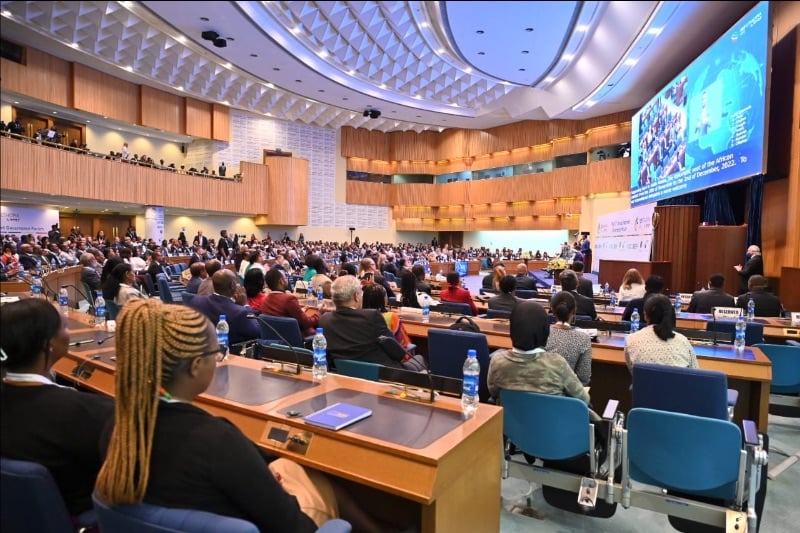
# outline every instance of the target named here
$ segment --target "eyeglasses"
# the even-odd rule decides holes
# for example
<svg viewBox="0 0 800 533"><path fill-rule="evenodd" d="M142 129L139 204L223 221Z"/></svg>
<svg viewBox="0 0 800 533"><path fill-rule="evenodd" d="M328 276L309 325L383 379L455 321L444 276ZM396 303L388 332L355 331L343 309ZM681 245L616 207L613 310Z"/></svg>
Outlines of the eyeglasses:
<svg viewBox="0 0 800 533"><path fill-rule="evenodd" d="M217 363L223 362L226 357L226 355L222 350L219 349L203 354L202 353L201 357L210 357L214 356Z"/></svg>

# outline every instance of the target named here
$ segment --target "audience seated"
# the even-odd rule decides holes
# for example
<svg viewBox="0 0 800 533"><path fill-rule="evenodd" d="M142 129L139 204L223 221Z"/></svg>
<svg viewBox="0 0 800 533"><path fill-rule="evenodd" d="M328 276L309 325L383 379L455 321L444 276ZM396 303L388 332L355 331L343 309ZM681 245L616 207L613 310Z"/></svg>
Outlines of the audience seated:
<svg viewBox="0 0 800 533"><path fill-rule="evenodd" d="M0 419L0 451L3 457L39 463L48 468L63 496L70 514L75 516L92 508L91 495L102 461L98 443L103 428L114 413L113 400L97 394L82 392L53 383L52 365L67 354L70 339L66 320L50 302L38 299L24 299L3 305L0 319L2 326L0 333L2 352L0 359L5 376L0 390L2 415Z"/></svg>
<svg viewBox="0 0 800 533"><path fill-rule="evenodd" d="M644 306L644 316L648 326L629 335L626 340L624 352L627 366L631 369L634 363L643 362L693 368L698 368L698 362L692 346L688 339L683 335L674 331L675 325L675 315L674 308L668 297L660 294L653 294L646 302Z"/></svg>
<svg viewBox="0 0 800 533"><path fill-rule="evenodd" d="M247 298L247 305L255 311L260 311L266 296L264 291L265 287L265 279L263 270L259 268L254 268L245 273L243 284Z"/></svg>
<svg viewBox="0 0 800 533"><path fill-rule="evenodd" d="M81 281L87 285L93 291L101 290L100 274L98 272L99 265L95 256L89 252L85 252L80 257L80 264L82 265L81 274Z"/></svg>
<svg viewBox="0 0 800 533"><path fill-rule="evenodd" d="M628 303L623 313L621 321L630 321L631 316L634 309L638 309L641 314L648 298L661 293L664 288L664 279L658 275L651 275L645 283L645 293L643 297L631 299Z"/></svg>
<svg viewBox="0 0 800 533"><path fill-rule="evenodd" d="M412 345L411 340L407 333L400 317L398 313L387 310L388 300L385 290L381 285L374 283L368 283L363 288L363 292L362 309L375 309L380 311L385 320L387 326L394 335L395 338L404 349L409 349Z"/></svg>
<svg viewBox="0 0 800 533"><path fill-rule="evenodd" d="M117 364L116 397L127 397L130 401L118 404L113 430L103 438L108 451L96 485L97 496L109 505L148 503L169 507L201 510L251 521L262 531L313 532L326 521L340 515L360 529L379 532L380 527L348 497L348 493L322 473L302 467L288 459L276 459L265 454L233 424L222 418L215 417L191 403L211 384L221 354L213 326L202 314L185 306L169 305L156 300L135 301L121 314L117 334ZM146 333L150 342L140 342L141 331Z"/></svg>
<svg viewBox="0 0 800 533"><path fill-rule="evenodd" d="M313 335L319 323L320 315L320 310L313 308L301 306L297 298L294 294L287 292L289 285L285 272L281 269L273 268L267 272L266 281L267 286L270 291L264 298L260 308L261 313L269 315L295 318L304 336Z"/></svg>
<svg viewBox="0 0 800 533"><path fill-rule="evenodd" d="M530 276L529 272L528 267L525 263L519 263L517 267L516 282L516 289L525 290L537 290L536 280Z"/></svg>
<svg viewBox="0 0 800 533"><path fill-rule="evenodd" d="M320 317L319 326L323 328L328 344L329 361L339 358L359 360L397 368L406 368L401 362L405 358L405 354L385 351L380 341L380 337L394 337L394 333L390 331L382 314L374 309L362 309L363 292L360 280L352 276L340 276L332 284L332 297L336 310Z"/></svg>
<svg viewBox="0 0 800 533"><path fill-rule="evenodd" d="M594 297L594 293L592 281L583 275L584 269L584 265L582 261L573 260L572 269L576 274L578 279L578 284L576 291L578 294L591 299Z"/></svg>
<svg viewBox="0 0 800 533"><path fill-rule="evenodd" d="M748 292L738 296L736 305L746 311L750 298L752 298L755 304L755 316L766 317L779 317L783 316L784 310L783 306L779 298L772 293L768 291L766 279L763 275L751 275L748 281Z"/></svg>
<svg viewBox="0 0 800 533"><path fill-rule="evenodd" d="M630 301L637 298L642 298L645 293L645 285L641 274L637 269L633 268L627 271L624 276L618 292L618 300L621 302Z"/></svg>
<svg viewBox="0 0 800 533"><path fill-rule="evenodd" d="M597 318L597 314L595 305L593 299L577 293L578 277L576 273L570 269L566 269L561 273L559 278L562 290L571 293L575 300L576 304L576 314L590 317L593 320Z"/></svg>
<svg viewBox="0 0 800 533"><path fill-rule="evenodd" d="M551 298L551 312L556 319L556 323L552 324L546 347L546 351L560 354L565 359L584 385L588 385L591 377L591 369L592 349L591 340L588 334L577 330L571 325L574 320L576 309L575 298L571 292L561 291Z"/></svg>
<svg viewBox="0 0 800 533"><path fill-rule="evenodd" d="M197 294L200 286L203 281L208 278L208 276L205 263L199 261L190 264L189 271L190 269L191 276L186 285L186 292L194 294Z"/></svg>
<svg viewBox="0 0 800 533"><path fill-rule="evenodd" d="M707 290L701 290L693 293L688 308L688 313L711 313L714 307L735 307L734 297L726 293L723 289L725 279L723 275L718 273L710 276Z"/></svg>
<svg viewBox="0 0 800 533"><path fill-rule="evenodd" d="M130 265L125 263L119 263L113 269L103 285L103 289L104 297L109 300L113 300L117 305L121 307L131 300L146 297L139 289L135 287L136 277Z"/></svg>
<svg viewBox="0 0 800 533"><path fill-rule="evenodd" d="M216 259L210 259L205 265L207 276L200 284L197 290L197 294L203 296L208 296L214 293L213 277L215 273L222 269L223 266L220 260Z"/></svg>
<svg viewBox="0 0 800 533"><path fill-rule="evenodd" d="M204 314L215 326L219 320L220 315L225 315L230 328L229 341L231 345L260 337L260 328L257 321L250 318L253 314L253 310L246 305L247 299L243 288L239 285L237 275L229 270L224 269L216 271L212 277L213 289L213 294L206 296L199 295L192 299L188 305ZM239 350L233 350L234 354Z"/></svg>
<svg viewBox="0 0 800 533"><path fill-rule="evenodd" d="M492 297L488 301L488 308L494 310L509 311L513 311L514 307L522 300L515 296L514 293L517 287L517 277L506 275L500 280L500 293ZM524 267L524 263L520 265Z"/></svg>
<svg viewBox="0 0 800 533"><path fill-rule="evenodd" d="M467 303L470 307L471 312L473 316L477 315L477 308L474 302L470 291L461 287L460 275L456 272L451 272L447 274L447 288L440 292L440 297L441 301L446 302Z"/></svg>

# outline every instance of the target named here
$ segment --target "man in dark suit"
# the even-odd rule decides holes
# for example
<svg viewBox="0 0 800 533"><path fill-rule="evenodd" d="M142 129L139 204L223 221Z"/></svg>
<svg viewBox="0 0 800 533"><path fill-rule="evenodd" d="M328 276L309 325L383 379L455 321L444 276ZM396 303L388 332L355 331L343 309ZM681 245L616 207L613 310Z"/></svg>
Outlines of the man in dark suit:
<svg viewBox="0 0 800 533"><path fill-rule="evenodd" d="M584 268L584 263L580 261L573 261L572 268L578 277L578 285L576 292L593 300L594 294L593 285L590 279L583 276Z"/></svg>
<svg viewBox="0 0 800 533"><path fill-rule="evenodd" d="M734 297L723 290L724 283L725 279L723 275L718 273L710 276L708 286L708 290L697 291L693 293L688 309L688 313L711 313L713 307L735 307Z"/></svg>
<svg viewBox="0 0 800 533"><path fill-rule="evenodd" d="M740 283L741 291L744 292L748 290L748 281L751 276L755 275L759 275L763 276L763 259L761 255L761 251L759 247L755 245L750 245L747 250L746 255L747 260L744 266L740 264L733 267L738 273L740 277Z"/></svg>
<svg viewBox="0 0 800 533"><path fill-rule="evenodd" d="M664 279L658 275L650 275L645 282L645 295L641 298L634 298L629 301L626 307L621 320L626 321L630 321L634 309L638 309L640 316L640 320L644 319L643 313L644 305L648 298L655 294L659 294L663 291L665 284Z"/></svg>
<svg viewBox="0 0 800 533"><path fill-rule="evenodd" d="M221 269L214 273L212 280L214 293L208 296L195 296L188 305L206 316L215 326L219 320L220 315L225 315L230 328L229 335L229 341L231 345L244 341L260 338L260 327L257 320L251 318L255 313L247 304L247 298L243 287L239 285L237 275L228 269ZM230 353L239 353L241 349L232 349Z"/></svg>
<svg viewBox="0 0 800 533"><path fill-rule="evenodd" d="M560 281L562 290L571 292L576 302L576 315L582 315L590 317L593 320L597 318L597 314L594 302L592 298L588 298L576 292L578 284L578 276L572 269L565 269L560 276Z"/></svg>
<svg viewBox="0 0 800 533"><path fill-rule="evenodd" d="M208 238L204 235L202 230L198 230L197 234L193 241L195 248L201 247L205 250L208 250L209 246Z"/></svg>
<svg viewBox="0 0 800 533"><path fill-rule="evenodd" d="M736 306L744 309L746 314L748 302L751 297L755 304L755 316L764 317L779 317L783 316L784 310L783 306L779 298L767 290L766 278L761 275L752 275L748 281L748 292L738 296Z"/></svg>
<svg viewBox="0 0 800 533"><path fill-rule="evenodd" d="M403 358L402 350L390 354L382 348L379 338L383 336L393 338L393 333L389 330L381 313L375 309L361 309L362 291L360 280L353 276L339 276L331 286L332 298L337 310L323 314L318 323L327 339L328 363L335 368L335 358L359 360L396 368L404 368L401 362Z"/></svg>
<svg viewBox="0 0 800 533"><path fill-rule="evenodd" d="M514 292L517 287L517 278L511 275L507 275L500 279L499 288L500 286L501 293L491 297L488 301L488 308L493 310L512 311L521 300L521 299L515 296ZM526 265L522 264L520 265L524 267Z"/></svg>
<svg viewBox="0 0 800 533"><path fill-rule="evenodd" d="M431 295L432 290L431 286L425 279L425 270L423 266L418 264L412 265L412 272L416 279L416 288L417 292L423 292Z"/></svg>
<svg viewBox="0 0 800 533"><path fill-rule="evenodd" d="M196 294L203 280L208 277L206 269L205 263L199 261L197 262L192 262L189 268L191 275L191 277L186 285L186 292Z"/></svg>
<svg viewBox="0 0 800 533"><path fill-rule="evenodd" d="M528 266L524 263L519 263L517 267L517 273L515 279L516 289L525 290L536 290L536 280L529 275Z"/></svg>
<svg viewBox="0 0 800 533"><path fill-rule="evenodd" d="M233 242L228 236L227 230L221 230L220 234L220 238L217 247L217 258L221 261L228 261L232 259Z"/></svg>

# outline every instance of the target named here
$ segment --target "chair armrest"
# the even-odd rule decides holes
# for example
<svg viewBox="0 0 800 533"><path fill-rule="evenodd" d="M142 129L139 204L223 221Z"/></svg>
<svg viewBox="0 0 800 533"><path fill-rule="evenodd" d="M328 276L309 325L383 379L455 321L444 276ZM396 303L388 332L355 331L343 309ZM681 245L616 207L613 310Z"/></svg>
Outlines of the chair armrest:
<svg viewBox="0 0 800 533"><path fill-rule="evenodd" d="M609 399L603 412L602 417L603 420L610 421L614 419L615 415L618 410L619 401L614 399Z"/></svg>
<svg viewBox="0 0 800 533"><path fill-rule="evenodd" d="M737 404L738 400L739 393L738 390L734 389L728 389L727 392L727 405L730 406L734 406Z"/></svg>
<svg viewBox="0 0 800 533"><path fill-rule="evenodd" d="M743 420L742 423L743 434L745 443L751 445L755 446L759 445L759 439L758 434L757 427L754 421L750 420Z"/></svg>

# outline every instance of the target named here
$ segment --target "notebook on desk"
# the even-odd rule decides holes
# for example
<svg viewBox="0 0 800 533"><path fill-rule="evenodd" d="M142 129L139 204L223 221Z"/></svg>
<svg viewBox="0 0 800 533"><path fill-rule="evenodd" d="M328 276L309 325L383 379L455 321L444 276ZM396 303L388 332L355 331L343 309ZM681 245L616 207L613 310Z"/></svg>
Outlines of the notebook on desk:
<svg viewBox="0 0 800 533"><path fill-rule="evenodd" d="M304 417L305 421L310 424L336 431L348 426L372 415L371 409L344 402L339 402Z"/></svg>

